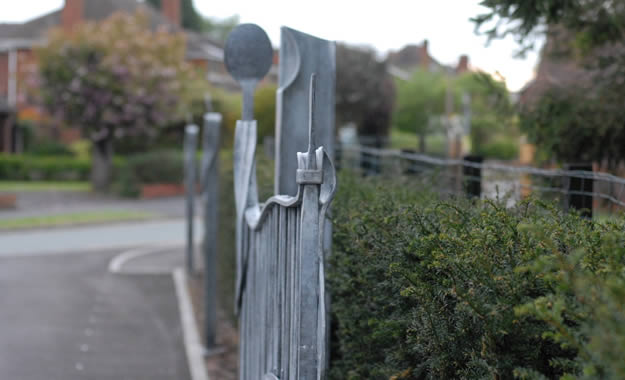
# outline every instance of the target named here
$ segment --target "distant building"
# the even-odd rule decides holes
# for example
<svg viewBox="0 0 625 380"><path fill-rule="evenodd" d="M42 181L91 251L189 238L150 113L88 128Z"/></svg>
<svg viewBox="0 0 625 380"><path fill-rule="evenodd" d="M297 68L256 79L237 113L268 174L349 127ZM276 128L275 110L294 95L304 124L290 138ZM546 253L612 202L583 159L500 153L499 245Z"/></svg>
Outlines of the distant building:
<svg viewBox="0 0 625 380"><path fill-rule="evenodd" d="M158 10L136 0L66 0L63 8L21 24L0 24L0 152L10 153L20 150L20 137L16 130L15 121L18 114L28 113L30 108L25 99L25 84L18 74L24 66L33 62L32 51L34 46L44 43L46 34L51 28L60 27L69 29L84 21L102 21L117 11L134 12L141 8L146 12L153 27L167 27L174 31L179 30L186 34L187 47L186 56L189 61L205 70L208 81L219 87L231 89L239 88L227 73L223 62L224 50L220 44L202 35L181 28L181 0L162 0L162 9Z"/></svg>
<svg viewBox="0 0 625 380"><path fill-rule="evenodd" d="M552 27L547 36L547 39L540 53L540 60L536 71L535 78L522 89L519 94L519 102L522 107L529 106L539 101L542 96L549 90L571 88L577 85L584 84L588 84L592 82L592 72L584 68L582 62L574 56L568 48L572 39L574 38L573 34L563 29Z"/></svg>
<svg viewBox="0 0 625 380"><path fill-rule="evenodd" d="M452 74L460 74L469 71L469 58L466 54L461 56L457 65L453 67L442 64L430 55L429 50L429 44L428 40L424 40L421 45L410 44L405 46L398 51L389 53L388 58L389 71L391 75L404 79L408 79L415 70L422 69L432 72L438 72Z"/></svg>

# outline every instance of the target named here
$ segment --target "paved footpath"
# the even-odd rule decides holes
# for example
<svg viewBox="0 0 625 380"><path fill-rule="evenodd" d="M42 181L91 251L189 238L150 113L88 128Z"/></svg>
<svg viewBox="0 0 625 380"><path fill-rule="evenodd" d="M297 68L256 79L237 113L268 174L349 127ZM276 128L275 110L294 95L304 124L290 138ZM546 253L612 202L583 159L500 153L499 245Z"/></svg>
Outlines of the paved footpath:
<svg viewBox="0 0 625 380"><path fill-rule="evenodd" d="M121 248L102 249L102 245L117 246L170 243L172 236L183 237L184 225L180 220L155 222L0 234L0 379L15 380L190 380L175 288L171 274L115 274L109 272L109 263L122 252ZM60 253L59 248L65 248L67 253Z"/></svg>
<svg viewBox="0 0 625 380"><path fill-rule="evenodd" d="M143 245L170 244L176 243L183 244L186 234L186 223L184 219L172 219L146 222L131 222L106 225L74 227L68 228L48 229L8 232L0 232L0 258L10 256L21 256L33 254L38 255L46 255L71 252L80 252L96 250L105 250L111 247L130 247ZM201 237L202 232L200 219L196 219L194 236L198 242Z"/></svg>

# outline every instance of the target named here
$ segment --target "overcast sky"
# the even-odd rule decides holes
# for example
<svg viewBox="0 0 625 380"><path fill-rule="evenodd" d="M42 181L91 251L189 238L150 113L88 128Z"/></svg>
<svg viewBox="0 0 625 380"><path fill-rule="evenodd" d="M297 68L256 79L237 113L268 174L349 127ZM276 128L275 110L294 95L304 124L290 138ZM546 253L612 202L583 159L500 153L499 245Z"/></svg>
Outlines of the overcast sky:
<svg viewBox="0 0 625 380"><path fill-rule="evenodd" d="M486 48L486 37L474 35L474 26L468 19L484 11L479 5L479 0L328 0L310 0L306 1L284 0L194 0L197 10L205 16L222 18L238 14L243 22L252 22L258 24L266 30L275 46L279 46L280 26L285 25L323 38L357 44L371 45L381 52L398 49L406 44L419 43L425 39L429 40L430 54L444 64L455 64L461 54L469 54L472 66L491 73L499 72L506 80L510 90L517 91L532 78L537 61L538 52L532 52L523 60L512 57L517 46L512 38L495 41ZM30 0L16 1L0 0L4 3L0 10L0 22L21 22L62 7L64 0Z"/></svg>

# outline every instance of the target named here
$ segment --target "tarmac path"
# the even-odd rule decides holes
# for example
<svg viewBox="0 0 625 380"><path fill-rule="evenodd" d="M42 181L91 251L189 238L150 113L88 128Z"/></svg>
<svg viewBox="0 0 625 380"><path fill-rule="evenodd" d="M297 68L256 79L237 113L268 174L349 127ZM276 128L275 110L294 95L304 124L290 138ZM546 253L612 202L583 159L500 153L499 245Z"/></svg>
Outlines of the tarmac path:
<svg viewBox="0 0 625 380"><path fill-rule="evenodd" d="M181 243L185 224L181 219L147 222L33 231L22 231L0 234L0 380L186 380L190 378L174 282L170 273L138 274L110 273L109 268L110 261L122 252L121 247Z"/></svg>

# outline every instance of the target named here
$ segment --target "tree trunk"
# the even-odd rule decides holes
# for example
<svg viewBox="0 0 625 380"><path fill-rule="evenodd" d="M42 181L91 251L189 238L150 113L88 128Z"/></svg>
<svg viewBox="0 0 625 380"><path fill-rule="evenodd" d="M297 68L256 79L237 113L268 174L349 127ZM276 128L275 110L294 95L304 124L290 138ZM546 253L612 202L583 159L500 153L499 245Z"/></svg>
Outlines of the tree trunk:
<svg viewBox="0 0 625 380"><path fill-rule="evenodd" d="M424 154L426 153L426 134L424 131L419 133L419 153Z"/></svg>
<svg viewBox="0 0 625 380"><path fill-rule="evenodd" d="M103 193L108 191L111 180L112 174L113 140L109 138L107 138L93 143L91 181L93 190L96 192Z"/></svg>

